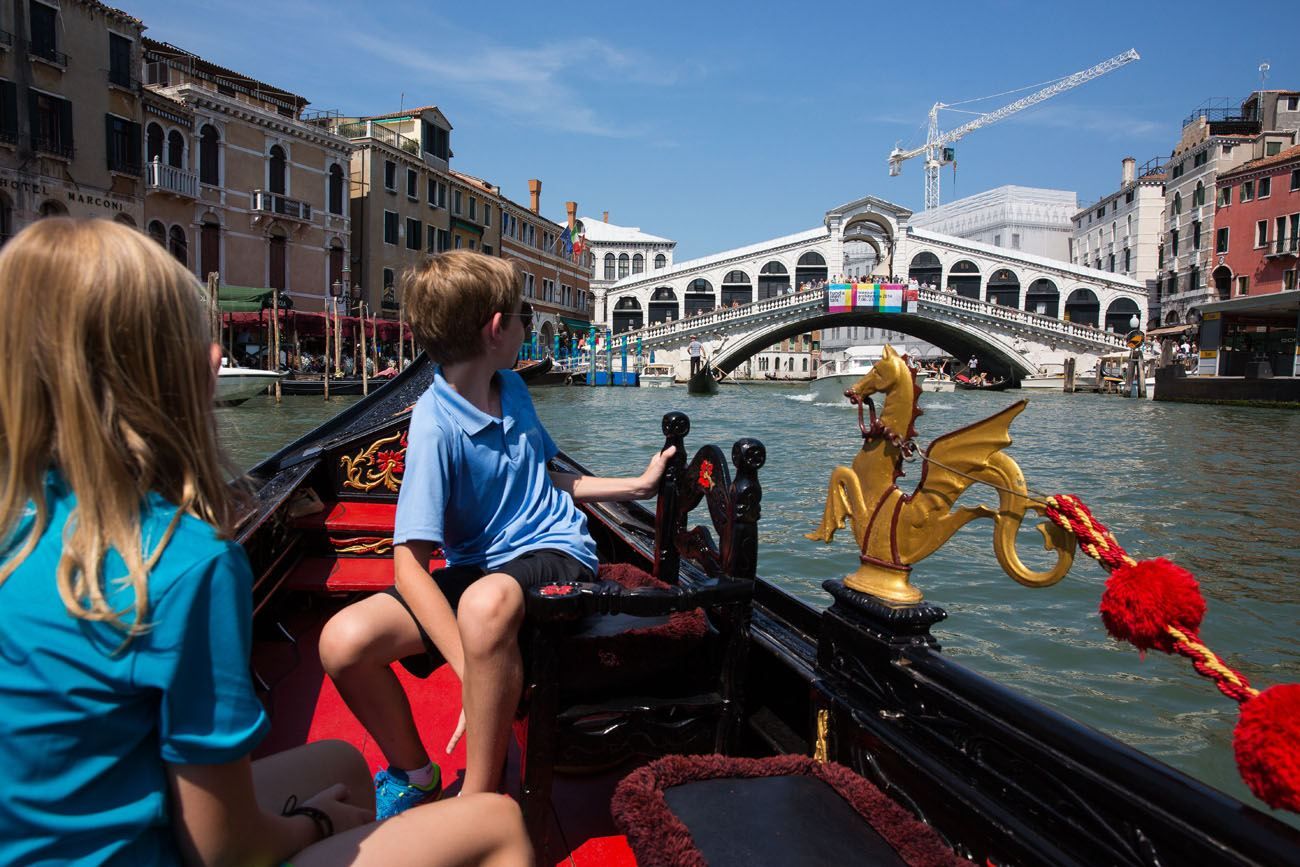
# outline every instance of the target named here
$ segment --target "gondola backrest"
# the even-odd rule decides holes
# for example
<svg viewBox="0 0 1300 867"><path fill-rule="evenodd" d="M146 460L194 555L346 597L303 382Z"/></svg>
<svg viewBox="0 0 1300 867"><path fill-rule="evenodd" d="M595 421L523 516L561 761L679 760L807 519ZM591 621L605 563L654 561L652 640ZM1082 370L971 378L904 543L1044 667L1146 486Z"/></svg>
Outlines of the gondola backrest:
<svg viewBox="0 0 1300 867"><path fill-rule="evenodd" d="M703 446L688 464L684 440L690 429L690 419L683 413L674 411L664 415L662 422L666 448L676 446L659 486L655 526L655 577L669 584L677 584L682 556L696 560L711 577L723 576L752 580L756 577L757 555L757 522L760 516L761 486L756 475L767 459L762 442L751 438L740 439L732 447L732 460L737 471L733 482L723 452L715 445ZM688 515L701 501L705 501L719 541L715 544L708 530L700 525L687 530Z"/></svg>

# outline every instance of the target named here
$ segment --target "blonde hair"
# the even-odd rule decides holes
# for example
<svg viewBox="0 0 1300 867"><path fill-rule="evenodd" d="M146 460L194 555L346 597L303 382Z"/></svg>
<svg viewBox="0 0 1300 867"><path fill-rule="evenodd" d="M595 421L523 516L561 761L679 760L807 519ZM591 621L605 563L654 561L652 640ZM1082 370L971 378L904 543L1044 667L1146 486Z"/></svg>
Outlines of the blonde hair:
<svg viewBox="0 0 1300 867"><path fill-rule="evenodd" d="M512 313L522 297L521 273L512 261L467 251L451 251L434 256L405 272L402 278L402 291L406 316L417 339L432 359L441 364L449 364L472 359L483 351L481 328L496 313Z"/></svg>
<svg viewBox="0 0 1300 867"><path fill-rule="evenodd" d="M0 251L0 427L0 559L0 586L31 553L47 528L50 506L45 500L45 473L55 468L77 498L63 535L55 580L66 610L77 619L106 622L127 633L126 641L147 628L148 576L173 534L182 514L191 514L229 535L235 499L226 482L228 468L215 439L209 326L197 279L156 243L129 227L103 220L43 219L26 228ZM154 550L144 551L140 514L151 491L179 508ZM106 599L103 566L108 549L115 550L129 570L123 582L134 590L134 606L116 609ZM24 540L12 538L34 503L34 520Z"/></svg>

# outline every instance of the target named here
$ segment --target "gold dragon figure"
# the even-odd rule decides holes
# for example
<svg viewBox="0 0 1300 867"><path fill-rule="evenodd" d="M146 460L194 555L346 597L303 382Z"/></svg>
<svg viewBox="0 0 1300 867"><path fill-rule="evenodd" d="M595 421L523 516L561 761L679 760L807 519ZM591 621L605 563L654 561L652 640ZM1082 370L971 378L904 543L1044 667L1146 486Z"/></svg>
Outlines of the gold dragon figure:
<svg viewBox="0 0 1300 867"><path fill-rule="evenodd" d="M936 438L924 452L919 483L910 495L897 488L904 458L914 455L915 419L922 414L918 404L921 390L906 359L887 344L881 360L844 394L858 406L863 445L850 467L838 466L832 471L824 514L819 528L806 538L829 543L848 518L861 553L859 568L844 580L849 587L897 603L917 603L923 594L909 582L910 567L943 546L958 529L978 517L994 521L993 548L999 563L1007 574L1025 586L1042 587L1057 583L1070 570L1075 550L1075 537L1049 521L1038 524L1047 551L1056 551L1056 562L1048 571L1032 571L1019 559L1015 539L1028 511L1045 515L1045 504L1029 495L1021 469L1003 450L1011 444L1009 425L1028 403L1022 400L986 419ZM999 491L999 505L954 508L959 497L976 481L989 484ZM877 419L870 394L884 393L884 408ZM870 424L862 421L862 406L870 408Z"/></svg>

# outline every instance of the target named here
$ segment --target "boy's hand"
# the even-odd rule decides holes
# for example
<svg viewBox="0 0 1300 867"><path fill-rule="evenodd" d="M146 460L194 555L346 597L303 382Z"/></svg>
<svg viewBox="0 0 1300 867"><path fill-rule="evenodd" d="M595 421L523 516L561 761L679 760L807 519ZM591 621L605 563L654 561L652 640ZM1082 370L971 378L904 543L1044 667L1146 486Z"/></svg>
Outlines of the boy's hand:
<svg viewBox="0 0 1300 867"><path fill-rule="evenodd" d="M657 492L659 483L669 461L676 452L676 446L671 446L655 454L652 458L643 474L638 478L636 495L640 499L645 499L654 496Z"/></svg>
<svg viewBox="0 0 1300 867"><path fill-rule="evenodd" d="M451 754L465 733L466 725L466 715L462 706L457 726L446 747L446 753Z"/></svg>

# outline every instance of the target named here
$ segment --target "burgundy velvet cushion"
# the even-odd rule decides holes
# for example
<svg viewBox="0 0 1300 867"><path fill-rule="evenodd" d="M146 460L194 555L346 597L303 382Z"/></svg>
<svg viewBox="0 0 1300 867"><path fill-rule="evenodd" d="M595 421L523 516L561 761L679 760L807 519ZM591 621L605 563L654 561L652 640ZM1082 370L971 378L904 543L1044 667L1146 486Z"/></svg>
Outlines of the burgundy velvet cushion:
<svg viewBox="0 0 1300 867"><path fill-rule="evenodd" d="M816 844L846 840L853 835L874 837L875 858L859 847L854 863L903 863L917 867L969 867L969 863L956 855L937 833L852 770L834 763L820 763L804 756L782 756L760 759L713 756L668 756L636 770L619 783L610 806L615 823L625 835L640 867L702 867L755 857L755 848L764 863L807 864ZM801 778L820 781L829 789L820 795L820 806L806 797L810 786L788 787L805 795L789 799L785 809L770 809L781 798L747 798L746 785L760 778ZM685 802L669 789L682 792L700 781L732 781L732 793L715 805L693 805L694 815L683 821L668 801ZM834 813L836 821L865 823L851 828L811 828L815 819ZM699 845L690 830L693 826L700 835ZM800 811L817 811L818 816L800 815ZM711 850L707 860L700 847ZM813 839L803 836L811 832L820 836ZM749 833L741 840L736 832ZM766 786L768 796L775 786Z"/></svg>
<svg viewBox="0 0 1300 867"><path fill-rule="evenodd" d="M594 617L583 623L580 631L566 637L560 650L560 669L562 685L592 689L649 677L671 669L698 649L707 631L706 617L699 608L662 617L648 618L619 615ZM615 582L628 589L651 587L664 588L670 586L631 564L607 564L600 567L597 580Z"/></svg>

